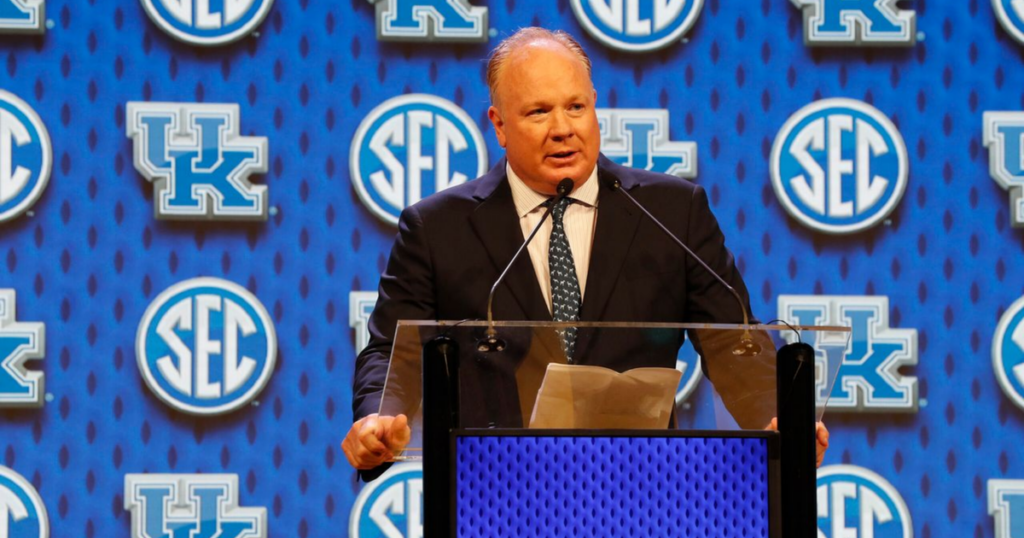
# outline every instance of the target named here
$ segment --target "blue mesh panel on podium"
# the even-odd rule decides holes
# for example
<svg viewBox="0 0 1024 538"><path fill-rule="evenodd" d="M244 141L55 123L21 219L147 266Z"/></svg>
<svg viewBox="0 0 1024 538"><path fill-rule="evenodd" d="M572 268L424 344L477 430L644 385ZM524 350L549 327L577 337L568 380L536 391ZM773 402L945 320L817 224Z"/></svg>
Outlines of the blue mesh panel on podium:
<svg viewBox="0 0 1024 538"><path fill-rule="evenodd" d="M546 436L484 436L460 436L456 442L456 534L460 537L502 536L709 537L767 537L769 528L768 481L768 444L765 438L618 437Z"/></svg>

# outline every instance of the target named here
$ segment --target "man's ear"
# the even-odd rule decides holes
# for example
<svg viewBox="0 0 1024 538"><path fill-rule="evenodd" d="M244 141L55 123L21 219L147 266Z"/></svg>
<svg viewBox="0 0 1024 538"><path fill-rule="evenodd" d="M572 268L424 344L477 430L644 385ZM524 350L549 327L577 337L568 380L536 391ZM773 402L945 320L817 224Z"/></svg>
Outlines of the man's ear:
<svg viewBox="0 0 1024 538"><path fill-rule="evenodd" d="M506 139L504 131L504 122L498 109L493 105L488 108L488 117L492 123L498 143L502 148L506 147Z"/></svg>

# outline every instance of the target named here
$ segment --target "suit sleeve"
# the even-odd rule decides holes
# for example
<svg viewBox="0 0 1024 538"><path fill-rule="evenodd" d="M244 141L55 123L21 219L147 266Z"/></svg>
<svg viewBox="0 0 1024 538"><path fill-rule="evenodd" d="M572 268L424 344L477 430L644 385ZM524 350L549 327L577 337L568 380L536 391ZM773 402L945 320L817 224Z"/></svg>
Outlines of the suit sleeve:
<svg viewBox="0 0 1024 538"><path fill-rule="evenodd" d="M370 340L368 345L356 358L353 386L353 419L357 420L378 411L386 378L398 320L403 319L421 319L428 320L436 318L436 305L432 266L429 246L421 217L413 207L403 210L399 223L399 231L385 271L381 276L378 300L369 321Z"/></svg>
<svg viewBox="0 0 1024 538"><path fill-rule="evenodd" d="M732 351L739 342L739 334L735 331L700 330L689 332L695 348L702 357L702 368L729 412L741 428L762 429L767 426L774 414L776 387L775 348L768 333L754 332L751 337L762 347L762 352L752 356L735 356ZM699 185L692 196L689 215L687 243L694 252L738 292L750 317L750 323L758 323L750 311L749 295L732 255L725 245L725 237L710 209L706 193ZM743 323L743 314L734 296L700 265L691 259L688 263L687 321L705 323Z"/></svg>
<svg viewBox="0 0 1024 538"><path fill-rule="evenodd" d="M731 254L725 246L725 238L710 208L705 190L697 185L690 202L686 242L691 249L739 293L749 314L750 311L748 292ZM743 314L734 296L711 275L693 259L687 259L687 304L684 319L690 322L701 323L743 323Z"/></svg>

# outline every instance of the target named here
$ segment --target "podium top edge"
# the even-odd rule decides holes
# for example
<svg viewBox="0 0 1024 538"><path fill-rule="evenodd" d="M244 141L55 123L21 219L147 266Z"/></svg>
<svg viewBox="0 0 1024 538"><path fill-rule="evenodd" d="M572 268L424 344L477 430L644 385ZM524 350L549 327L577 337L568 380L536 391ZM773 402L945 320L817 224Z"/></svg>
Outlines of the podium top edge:
<svg viewBox="0 0 1024 538"><path fill-rule="evenodd" d="M826 332L851 333L851 327L839 326L776 325L756 324L752 325L732 324L697 323L618 322L584 322L580 321L568 322L511 321L494 321L494 327L524 328L549 328L553 329L576 328L639 329L713 330L791 331ZM398 320L398 326L451 328L458 327L489 327L488 322L480 320Z"/></svg>

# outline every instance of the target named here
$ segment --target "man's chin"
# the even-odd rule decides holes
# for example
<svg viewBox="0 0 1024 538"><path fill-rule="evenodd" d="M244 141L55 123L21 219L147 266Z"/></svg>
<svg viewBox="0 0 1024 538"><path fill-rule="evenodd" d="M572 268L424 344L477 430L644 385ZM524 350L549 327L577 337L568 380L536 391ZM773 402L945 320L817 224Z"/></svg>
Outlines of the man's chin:
<svg viewBox="0 0 1024 538"><path fill-rule="evenodd" d="M556 167L550 170L545 176L552 185L556 185L564 179L568 178L574 181L575 186L580 186L589 176L594 166L588 167L584 164L575 164L571 166Z"/></svg>

